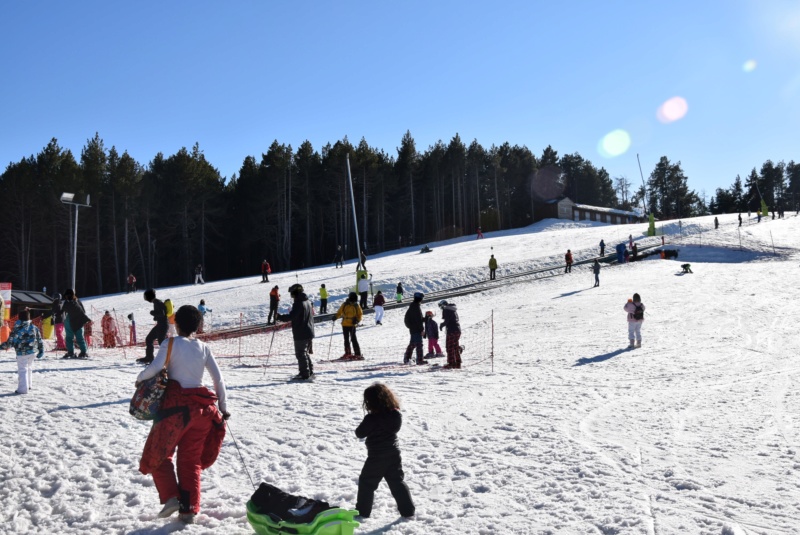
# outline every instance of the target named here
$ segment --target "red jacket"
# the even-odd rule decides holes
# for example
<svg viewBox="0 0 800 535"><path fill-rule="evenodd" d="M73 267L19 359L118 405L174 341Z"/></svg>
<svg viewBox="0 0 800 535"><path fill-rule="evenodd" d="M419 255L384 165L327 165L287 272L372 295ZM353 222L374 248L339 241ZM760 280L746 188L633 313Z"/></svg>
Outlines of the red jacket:
<svg viewBox="0 0 800 535"><path fill-rule="evenodd" d="M188 389L183 389L177 381L170 380L162 401L162 407L158 417L154 422L148 437L143 451L139 469L142 474L150 474L169 457L173 454L183 434L184 427L194 418L211 418L213 423L211 430L206 438L201 460L201 468L205 469L213 465L220 451L225 434L225 425L221 414L216 406L217 396L205 387Z"/></svg>
<svg viewBox="0 0 800 535"><path fill-rule="evenodd" d="M373 305L376 306L383 306L385 303L385 299L383 295L384 294L379 294L374 297L373 301Z"/></svg>
<svg viewBox="0 0 800 535"><path fill-rule="evenodd" d="M271 270L270 266L268 262L262 262L261 269L262 273L264 273L271 274Z"/></svg>

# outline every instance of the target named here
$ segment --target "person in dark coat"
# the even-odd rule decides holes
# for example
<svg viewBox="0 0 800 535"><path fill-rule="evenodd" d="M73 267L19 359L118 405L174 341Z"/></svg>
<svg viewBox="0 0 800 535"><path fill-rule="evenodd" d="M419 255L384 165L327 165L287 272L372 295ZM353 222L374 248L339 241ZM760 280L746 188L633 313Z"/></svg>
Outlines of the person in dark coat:
<svg viewBox="0 0 800 535"><path fill-rule="evenodd" d="M269 282L268 276L271 272L271 268L269 264L265 258L262 262L261 266L262 280L261 282Z"/></svg>
<svg viewBox="0 0 800 535"><path fill-rule="evenodd" d="M136 360L142 364L148 364L152 362L154 358L153 342L157 341L159 347L167 337L168 328L167 311L166 307L162 301L156 298L156 293L154 289L150 288L144 292L144 299L148 302L153 304L153 310L149 312L156 322L156 324L148 334L145 340L145 348L146 356Z"/></svg>
<svg viewBox="0 0 800 535"><path fill-rule="evenodd" d="M403 287L401 282L398 282L396 289L396 302L400 303L403 299L403 294L404 292Z"/></svg>
<svg viewBox="0 0 800 535"><path fill-rule="evenodd" d="M442 317L443 321L440 324L440 328L446 328L446 350L448 363L444 368L451 368L460 369L461 365L461 348L459 344L461 332L459 319L456 305L443 300L437 304L442 311Z"/></svg>
<svg viewBox="0 0 800 535"><path fill-rule="evenodd" d="M402 425L402 419L399 402L391 390L385 384L375 383L364 390L363 408L367 413L355 431L356 437L365 439L368 455L359 477L356 508L361 518L370 518L375 493L381 481L385 479L402 517L409 518L415 515L415 507L408 488L404 481L402 462L397 439L397 435Z"/></svg>
<svg viewBox="0 0 800 535"><path fill-rule="evenodd" d="M335 268L338 268L343 267L343 252L341 246L342 245L337 245L337 248L334 259L335 264Z"/></svg>
<svg viewBox="0 0 800 535"><path fill-rule="evenodd" d="M76 358L84 359L88 358L86 343L84 337L83 328L90 320L86 313L83 305L77 297L73 289L70 288L64 291L64 297L63 310L66 316L65 321L66 347L67 353L63 358L67 359ZM81 352L76 356L74 350L74 343L76 342Z"/></svg>
<svg viewBox="0 0 800 535"><path fill-rule="evenodd" d="M498 265L497 261L494 256L493 253L491 256L488 264L490 273L490 280L495 280L496 276L496 272Z"/></svg>
<svg viewBox="0 0 800 535"><path fill-rule="evenodd" d="M404 364L409 364L412 354L416 349L416 365L422 365L427 364L423 357L423 347L424 320L421 308L421 303L425 295L420 292L416 292L413 297L413 301L409 306L404 319L405 325L408 329L410 334L410 340L404 355Z"/></svg>
<svg viewBox="0 0 800 535"><path fill-rule="evenodd" d="M267 325L274 324L278 317L278 307L280 300L279 288L276 284L270 292L269 297L269 311Z"/></svg>
<svg viewBox="0 0 800 535"><path fill-rule="evenodd" d="M311 303L304 292L303 286L299 284L293 284L289 289L290 295L293 299L293 304L289 314L278 314L277 319L284 321L291 321L295 353L300 373L293 379L300 380L307 380L314 376L313 363L309 354L309 348L315 336L313 313Z"/></svg>
<svg viewBox="0 0 800 535"><path fill-rule="evenodd" d="M571 273L571 269L573 262L573 256L571 252L572 251L568 249L567 253L565 255L565 263L566 265L564 274L565 273Z"/></svg>
<svg viewBox="0 0 800 535"><path fill-rule="evenodd" d="M603 239L602 238L599 245L600 247L600 255L601 257L604 256L605 247L605 243Z"/></svg>
<svg viewBox="0 0 800 535"><path fill-rule="evenodd" d="M64 320L63 303L61 294L56 294L51 305L51 311L56 339L56 350L65 350L66 346L64 336Z"/></svg>
<svg viewBox="0 0 800 535"><path fill-rule="evenodd" d="M599 259L595 259L592 269L595 277L595 282L594 287L598 287L600 283L599 279L599 275L601 268L601 266L598 260Z"/></svg>
<svg viewBox="0 0 800 535"><path fill-rule="evenodd" d="M360 263L363 270L366 270L366 261L367 257L364 251L362 250L360 254Z"/></svg>

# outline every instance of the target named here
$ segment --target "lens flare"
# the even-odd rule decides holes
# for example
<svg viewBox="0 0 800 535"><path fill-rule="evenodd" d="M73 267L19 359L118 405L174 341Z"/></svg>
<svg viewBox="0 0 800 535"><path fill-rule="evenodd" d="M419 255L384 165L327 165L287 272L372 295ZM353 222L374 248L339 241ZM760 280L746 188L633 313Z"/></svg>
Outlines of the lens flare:
<svg viewBox="0 0 800 535"><path fill-rule="evenodd" d="M598 144L598 151L602 157L611 158L624 154L631 147L631 138L628 132L622 129L617 129L610 132L603 137Z"/></svg>
<svg viewBox="0 0 800 535"><path fill-rule="evenodd" d="M675 96L667 100L658 108L657 115L658 120L663 123L670 123L682 119L688 111L688 105L685 99L679 96Z"/></svg>
<svg viewBox="0 0 800 535"><path fill-rule="evenodd" d="M750 59L745 62L742 67L742 70L746 73L752 72L756 69L757 65L756 61L752 59Z"/></svg>

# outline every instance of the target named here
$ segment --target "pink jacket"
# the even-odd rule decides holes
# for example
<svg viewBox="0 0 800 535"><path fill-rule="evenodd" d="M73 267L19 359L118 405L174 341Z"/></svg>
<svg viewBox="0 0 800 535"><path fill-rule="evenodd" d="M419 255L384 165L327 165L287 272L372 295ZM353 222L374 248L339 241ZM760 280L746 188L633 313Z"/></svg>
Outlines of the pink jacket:
<svg viewBox="0 0 800 535"><path fill-rule="evenodd" d="M628 313L627 320L629 322L642 322L645 320L643 319L638 320L634 319L633 315L636 310L635 302L629 301L624 305L623 309ZM642 309L643 312L646 306L641 302L637 303Z"/></svg>

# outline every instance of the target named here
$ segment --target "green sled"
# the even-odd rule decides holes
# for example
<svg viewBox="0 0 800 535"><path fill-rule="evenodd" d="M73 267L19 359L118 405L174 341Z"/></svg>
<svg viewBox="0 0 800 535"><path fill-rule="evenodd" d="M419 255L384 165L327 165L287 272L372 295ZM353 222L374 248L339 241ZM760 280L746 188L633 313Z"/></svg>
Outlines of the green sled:
<svg viewBox="0 0 800 535"><path fill-rule="evenodd" d="M298 524L287 521L275 521L267 515L258 512L252 501L247 501L247 520L258 535L353 535L355 530L361 524L353 519L358 514L358 510L349 510L338 508L329 509L318 514L311 523Z"/></svg>

